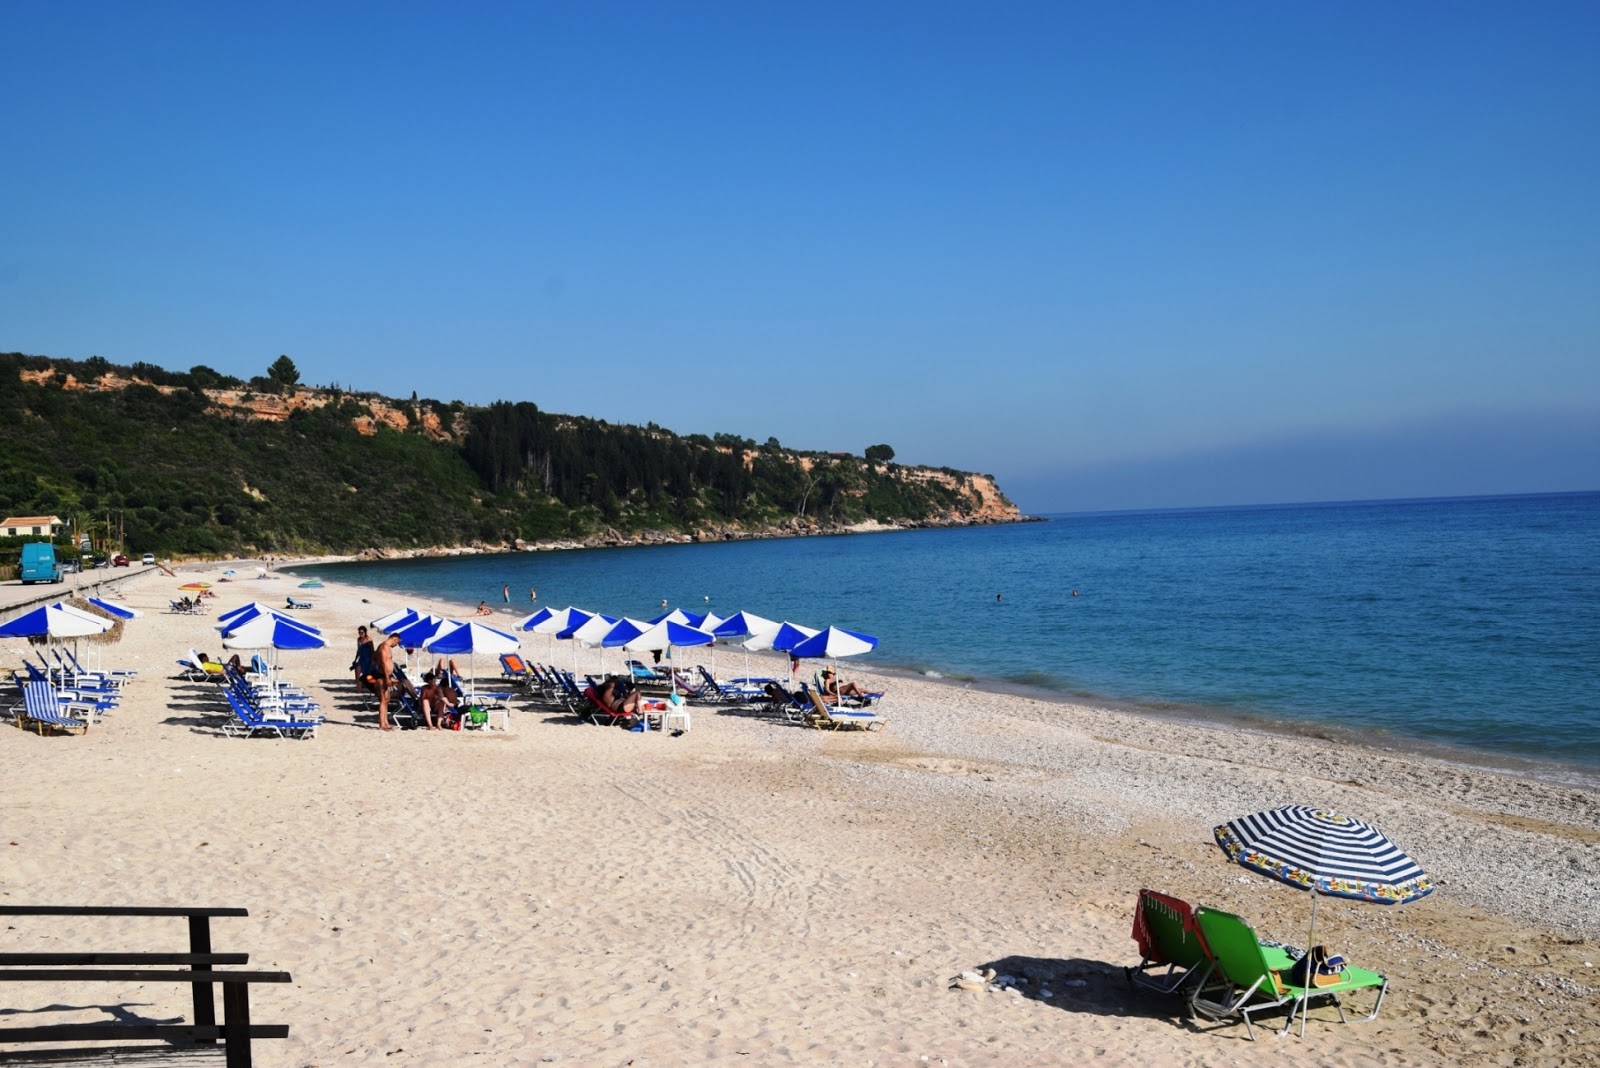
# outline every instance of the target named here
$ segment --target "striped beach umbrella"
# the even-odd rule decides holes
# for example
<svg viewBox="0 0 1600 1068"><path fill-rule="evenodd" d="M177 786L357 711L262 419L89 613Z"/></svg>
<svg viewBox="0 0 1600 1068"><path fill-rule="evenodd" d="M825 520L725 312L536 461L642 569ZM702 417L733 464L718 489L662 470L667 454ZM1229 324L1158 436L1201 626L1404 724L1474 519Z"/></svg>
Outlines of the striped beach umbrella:
<svg viewBox="0 0 1600 1068"><path fill-rule="evenodd" d="M1312 906L1306 948L1308 954L1314 945L1318 897L1328 895L1381 904L1401 904L1426 896L1434 889L1431 881L1416 862L1377 828L1331 809L1292 804L1235 819L1214 828L1214 837L1229 859L1249 869L1312 893Z"/></svg>
<svg viewBox="0 0 1600 1068"><path fill-rule="evenodd" d="M1428 895L1434 887L1419 865L1378 829L1362 821L1328 809L1301 805L1291 805L1242 817L1214 828L1214 837L1230 859L1246 867L1296 887L1319 894L1351 898L1381 904L1399 904Z"/></svg>

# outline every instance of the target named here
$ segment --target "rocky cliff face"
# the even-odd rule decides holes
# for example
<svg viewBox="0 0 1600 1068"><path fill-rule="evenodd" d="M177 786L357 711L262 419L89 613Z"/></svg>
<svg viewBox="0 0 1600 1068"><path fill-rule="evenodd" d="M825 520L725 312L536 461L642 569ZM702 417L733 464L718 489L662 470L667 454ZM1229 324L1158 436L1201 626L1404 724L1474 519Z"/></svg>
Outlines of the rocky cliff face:
<svg viewBox="0 0 1600 1068"><path fill-rule="evenodd" d="M400 403L372 394L353 394L300 386L277 394L238 389L203 389L212 412L222 417L277 422L286 421L294 412L353 401L359 411L351 417L351 426L364 435L374 435L380 425L402 432L415 427L428 437L438 442L460 439L466 425L461 413L440 412L430 407ZM922 526L1020 521L1024 518L998 487L992 476L896 464L887 466L902 478L943 485L971 501L970 506L955 508L945 515L907 525ZM755 531L723 529L671 536L694 540L719 540L735 537L756 537L828 532L856 529L834 525L825 528L805 519L796 519L782 529ZM87 382L67 373L60 377L61 388L74 391L115 391L142 384L171 395L184 387L156 384L112 372ZM58 372L54 369L20 371L23 380L40 383L56 380ZM815 461L802 455L799 462L809 471ZM747 452L742 459L751 465L757 453ZM647 534L627 541L650 540Z"/></svg>

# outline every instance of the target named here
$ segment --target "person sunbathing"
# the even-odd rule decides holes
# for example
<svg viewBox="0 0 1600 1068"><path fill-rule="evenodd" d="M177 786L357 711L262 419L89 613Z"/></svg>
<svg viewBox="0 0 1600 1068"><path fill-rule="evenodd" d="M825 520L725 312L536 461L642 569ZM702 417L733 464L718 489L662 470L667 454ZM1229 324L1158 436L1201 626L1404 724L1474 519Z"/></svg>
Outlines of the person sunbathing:
<svg viewBox="0 0 1600 1068"><path fill-rule="evenodd" d="M596 693L601 704L616 717L616 723L628 729L638 722L638 706L640 695L638 690L627 686L625 680L620 676L609 676Z"/></svg>
<svg viewBox="0 0 1600 1068"><path fill-rule="evenodd" d="M492 609L487 605L486 601L481 601L475 613L478 616L489 616L494 614Z"/></svg>
<svg viewBox="0 0 1600 1068"><path fill-rule="evenodd" d="M842 697L852 698L860 700L865 699L868 695L856 683L852 682L841 684L832 668L825 668L822 673L823 691L822 695L825 701L835 703Z"/></svg>
<svg viewBox="0 0 1600 1068"><path fill-rule="evenodd" d="M452 729L460 714L457 708L457 699L452 691L444 685L436 674L430 671L424 674L423 679L425 684L420 694L419 704L428 730Z"/></svg>

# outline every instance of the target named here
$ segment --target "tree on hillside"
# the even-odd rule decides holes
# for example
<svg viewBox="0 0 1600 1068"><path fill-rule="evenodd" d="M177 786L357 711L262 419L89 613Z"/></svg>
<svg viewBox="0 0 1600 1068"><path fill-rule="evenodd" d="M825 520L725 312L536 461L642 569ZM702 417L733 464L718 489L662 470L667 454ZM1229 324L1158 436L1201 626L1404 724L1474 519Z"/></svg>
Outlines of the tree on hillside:
<svg viewBox="0 0 1600 1068"><path fill-rule="evenodd" d="M267 374L270 379L284 387L295 387L299 382L299 373L292 359L286 355L281 355L268 368Z"/></svg>
<svg viewBox="0 0 1600 1068"><path fill-rule="evenodd" d="M893 460L896 452L887 444L877 444L866 447L864 455L866 460L870 463L886 463Z"/></svg>

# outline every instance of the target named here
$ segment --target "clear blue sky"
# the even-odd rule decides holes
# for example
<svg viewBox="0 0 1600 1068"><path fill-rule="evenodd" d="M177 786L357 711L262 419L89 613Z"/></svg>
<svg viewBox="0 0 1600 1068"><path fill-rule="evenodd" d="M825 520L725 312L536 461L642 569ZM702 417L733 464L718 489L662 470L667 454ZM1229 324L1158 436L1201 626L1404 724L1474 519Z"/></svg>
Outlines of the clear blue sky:
<svg viewBox="0 0 1600 1068"><path fill-rule="evenodd" d="M0 168L0 349L256 375L288 353L307 382L480 403L527 399L548 410L852 452L887 441L903 461L991 471L1027 511L1600 488L1600 4L999 3L29 4L5 4L5 165Z"/></svg>

